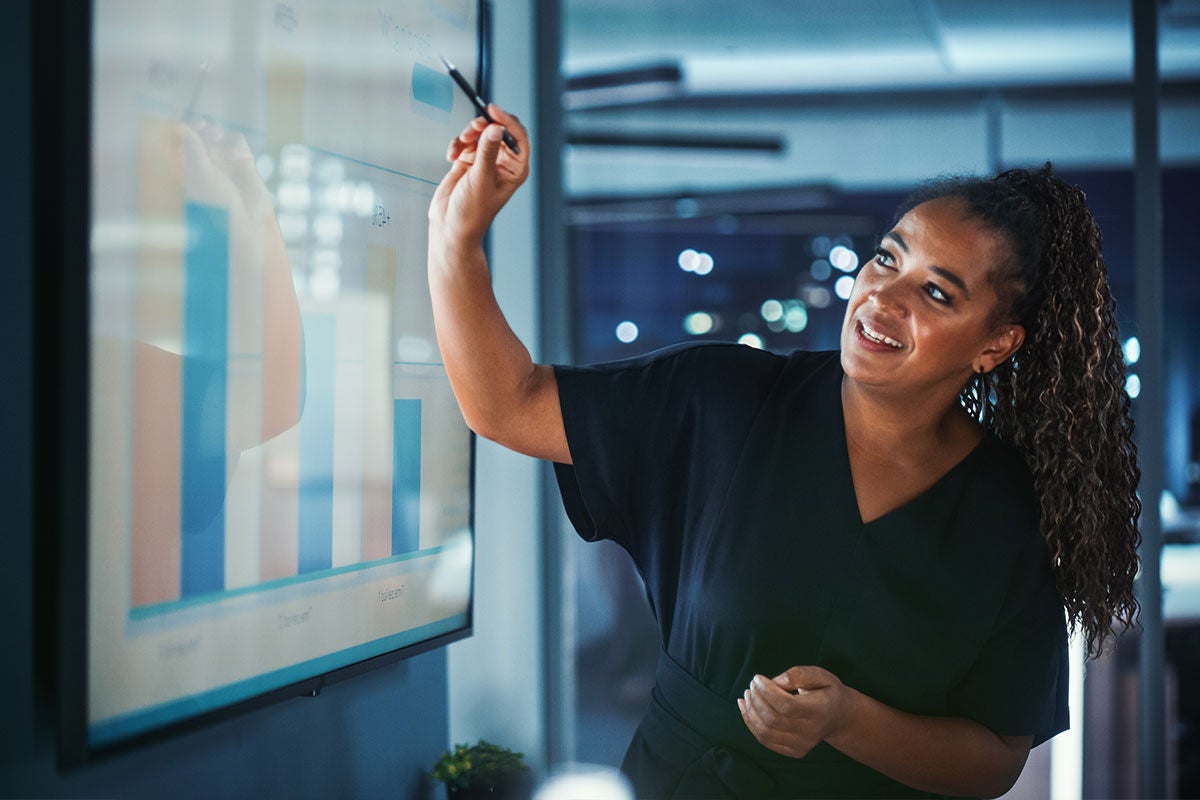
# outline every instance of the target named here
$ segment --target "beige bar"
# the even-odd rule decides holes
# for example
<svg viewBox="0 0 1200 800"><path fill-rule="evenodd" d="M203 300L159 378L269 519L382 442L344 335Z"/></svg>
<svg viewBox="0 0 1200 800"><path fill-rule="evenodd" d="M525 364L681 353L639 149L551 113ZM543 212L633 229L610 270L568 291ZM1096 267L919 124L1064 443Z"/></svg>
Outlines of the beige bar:
<svg viewBox="0 0 1200 800"><path fill-rule="evenodd" d="M364 305L363 426L364 433L363 458L362 560L367 561L390 556L392 543L393 401L392 378L395 345L393 310L396 282L397 254L394 248L368 244L364 285Z"/></svg>

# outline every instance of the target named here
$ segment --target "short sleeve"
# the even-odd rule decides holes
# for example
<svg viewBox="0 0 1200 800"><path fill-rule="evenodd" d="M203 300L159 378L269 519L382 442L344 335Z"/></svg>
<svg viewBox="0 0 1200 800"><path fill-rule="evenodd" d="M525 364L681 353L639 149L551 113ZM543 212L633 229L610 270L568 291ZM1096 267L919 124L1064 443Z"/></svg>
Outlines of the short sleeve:
<svg viewBox="0 0 1200 800"><path fill-rule="evenodd" d="M1015 736L1031 735L1036 746L1069 728L1068 695L1069 681L1065 611L1057 592L1045 552L1039 540L1036 552L1021 561L1025 580L1017 580L992 632L967 675L950 691L949 704L953 714L978 721L997 734Z"/></svg>
<svg viewBox="0 0 1200 800"><path fill-rule="evenodd" d="M657 530L682 530L721 495L753 420L787 359L742 345L706 343L672 347L629 360L584 367L555 366L564 425L573 465L556 464L556 475L568 517L584 540L611 539L628 550L640 565L647 541Z"/></svg>

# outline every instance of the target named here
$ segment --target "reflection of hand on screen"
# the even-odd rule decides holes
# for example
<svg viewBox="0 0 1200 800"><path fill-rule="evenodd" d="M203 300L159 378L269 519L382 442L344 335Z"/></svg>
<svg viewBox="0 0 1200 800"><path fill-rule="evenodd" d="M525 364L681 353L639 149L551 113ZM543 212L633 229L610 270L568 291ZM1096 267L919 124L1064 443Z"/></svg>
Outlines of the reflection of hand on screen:
<svg viewBox="0 0 1200 800"><path fill-rule="evenodd" d="M175 309L176 322L159 324L158 330L177 330L175 335L136 342L136 404L134 436L140 496L150 505L145 522L153 528L177 521L185 531L204 529L224 503L226 489L242 453L296 425L300 415L302 334L299 309L287 254L274 213L273 197L262 182L246 138L210 123L168 122L155 126L144 156L141 193L157 198L159 213L180 214L186 227L182 253L158 265L156 283L142 285L140 305ZM181 508L151 498L178 497L181 479L186 499ZM144 212L143 224L154 224L153 213Z"/></svg>
<svg viewBox="0 0 1200 800"><path fill-rule="evenodd" d="M183 357L216 358L228 364L229 354L261 356L261 379L249 382L249 396L240 397L246 387L234 383L228 399L227 437L210 445L233 453L261 443L292 427L299 420L302 338L300 314L287 253L274 213L274 199L259 175L253 153L243 136L204 119L190 124L179 123L162 127L164 168L157 174L177 183L187 203L209 207L225 213L228 269L228 341L225 353L182 353ZM208 236L205 230L193 228L186 234L191 238ZM207 243L192 240L188 246L203 246ZM261 386L261 400L255 389Z"/></svg>

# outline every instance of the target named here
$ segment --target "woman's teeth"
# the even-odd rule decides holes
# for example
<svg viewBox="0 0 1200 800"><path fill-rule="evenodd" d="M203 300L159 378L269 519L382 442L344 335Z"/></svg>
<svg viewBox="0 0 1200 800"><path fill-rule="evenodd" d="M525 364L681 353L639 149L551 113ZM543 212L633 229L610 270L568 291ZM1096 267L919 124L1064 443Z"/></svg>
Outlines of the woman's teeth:
<svg viewBox="0 0 1200 800"><path fill-rule="evenodd" d="M872 329L863 321L861 324L864 335L872 341L879 343L886 344L896 349L900 349L903 345L899 342L883 334Z"/></svg>

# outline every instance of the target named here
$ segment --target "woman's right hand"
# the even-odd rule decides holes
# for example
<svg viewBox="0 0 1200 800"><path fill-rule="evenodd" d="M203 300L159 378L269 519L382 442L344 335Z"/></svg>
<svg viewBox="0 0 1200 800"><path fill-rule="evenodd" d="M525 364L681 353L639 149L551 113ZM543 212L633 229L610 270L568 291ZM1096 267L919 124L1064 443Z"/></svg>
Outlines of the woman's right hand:
<svg viewBox="0 0 1200 800"><path fill-rule="evenodd" d="M454 163L437 188L429 209L431 237L441 237L445 244L452 246L476 246L499 211L528 176L530 148L527 131L516 116L508 114L494 104L489 104L488 113L496 122L489 123L481 117L474 119L449 146L447 156ZM514 153L500 141L505 129L517 140L520 155Z"/></svg>

